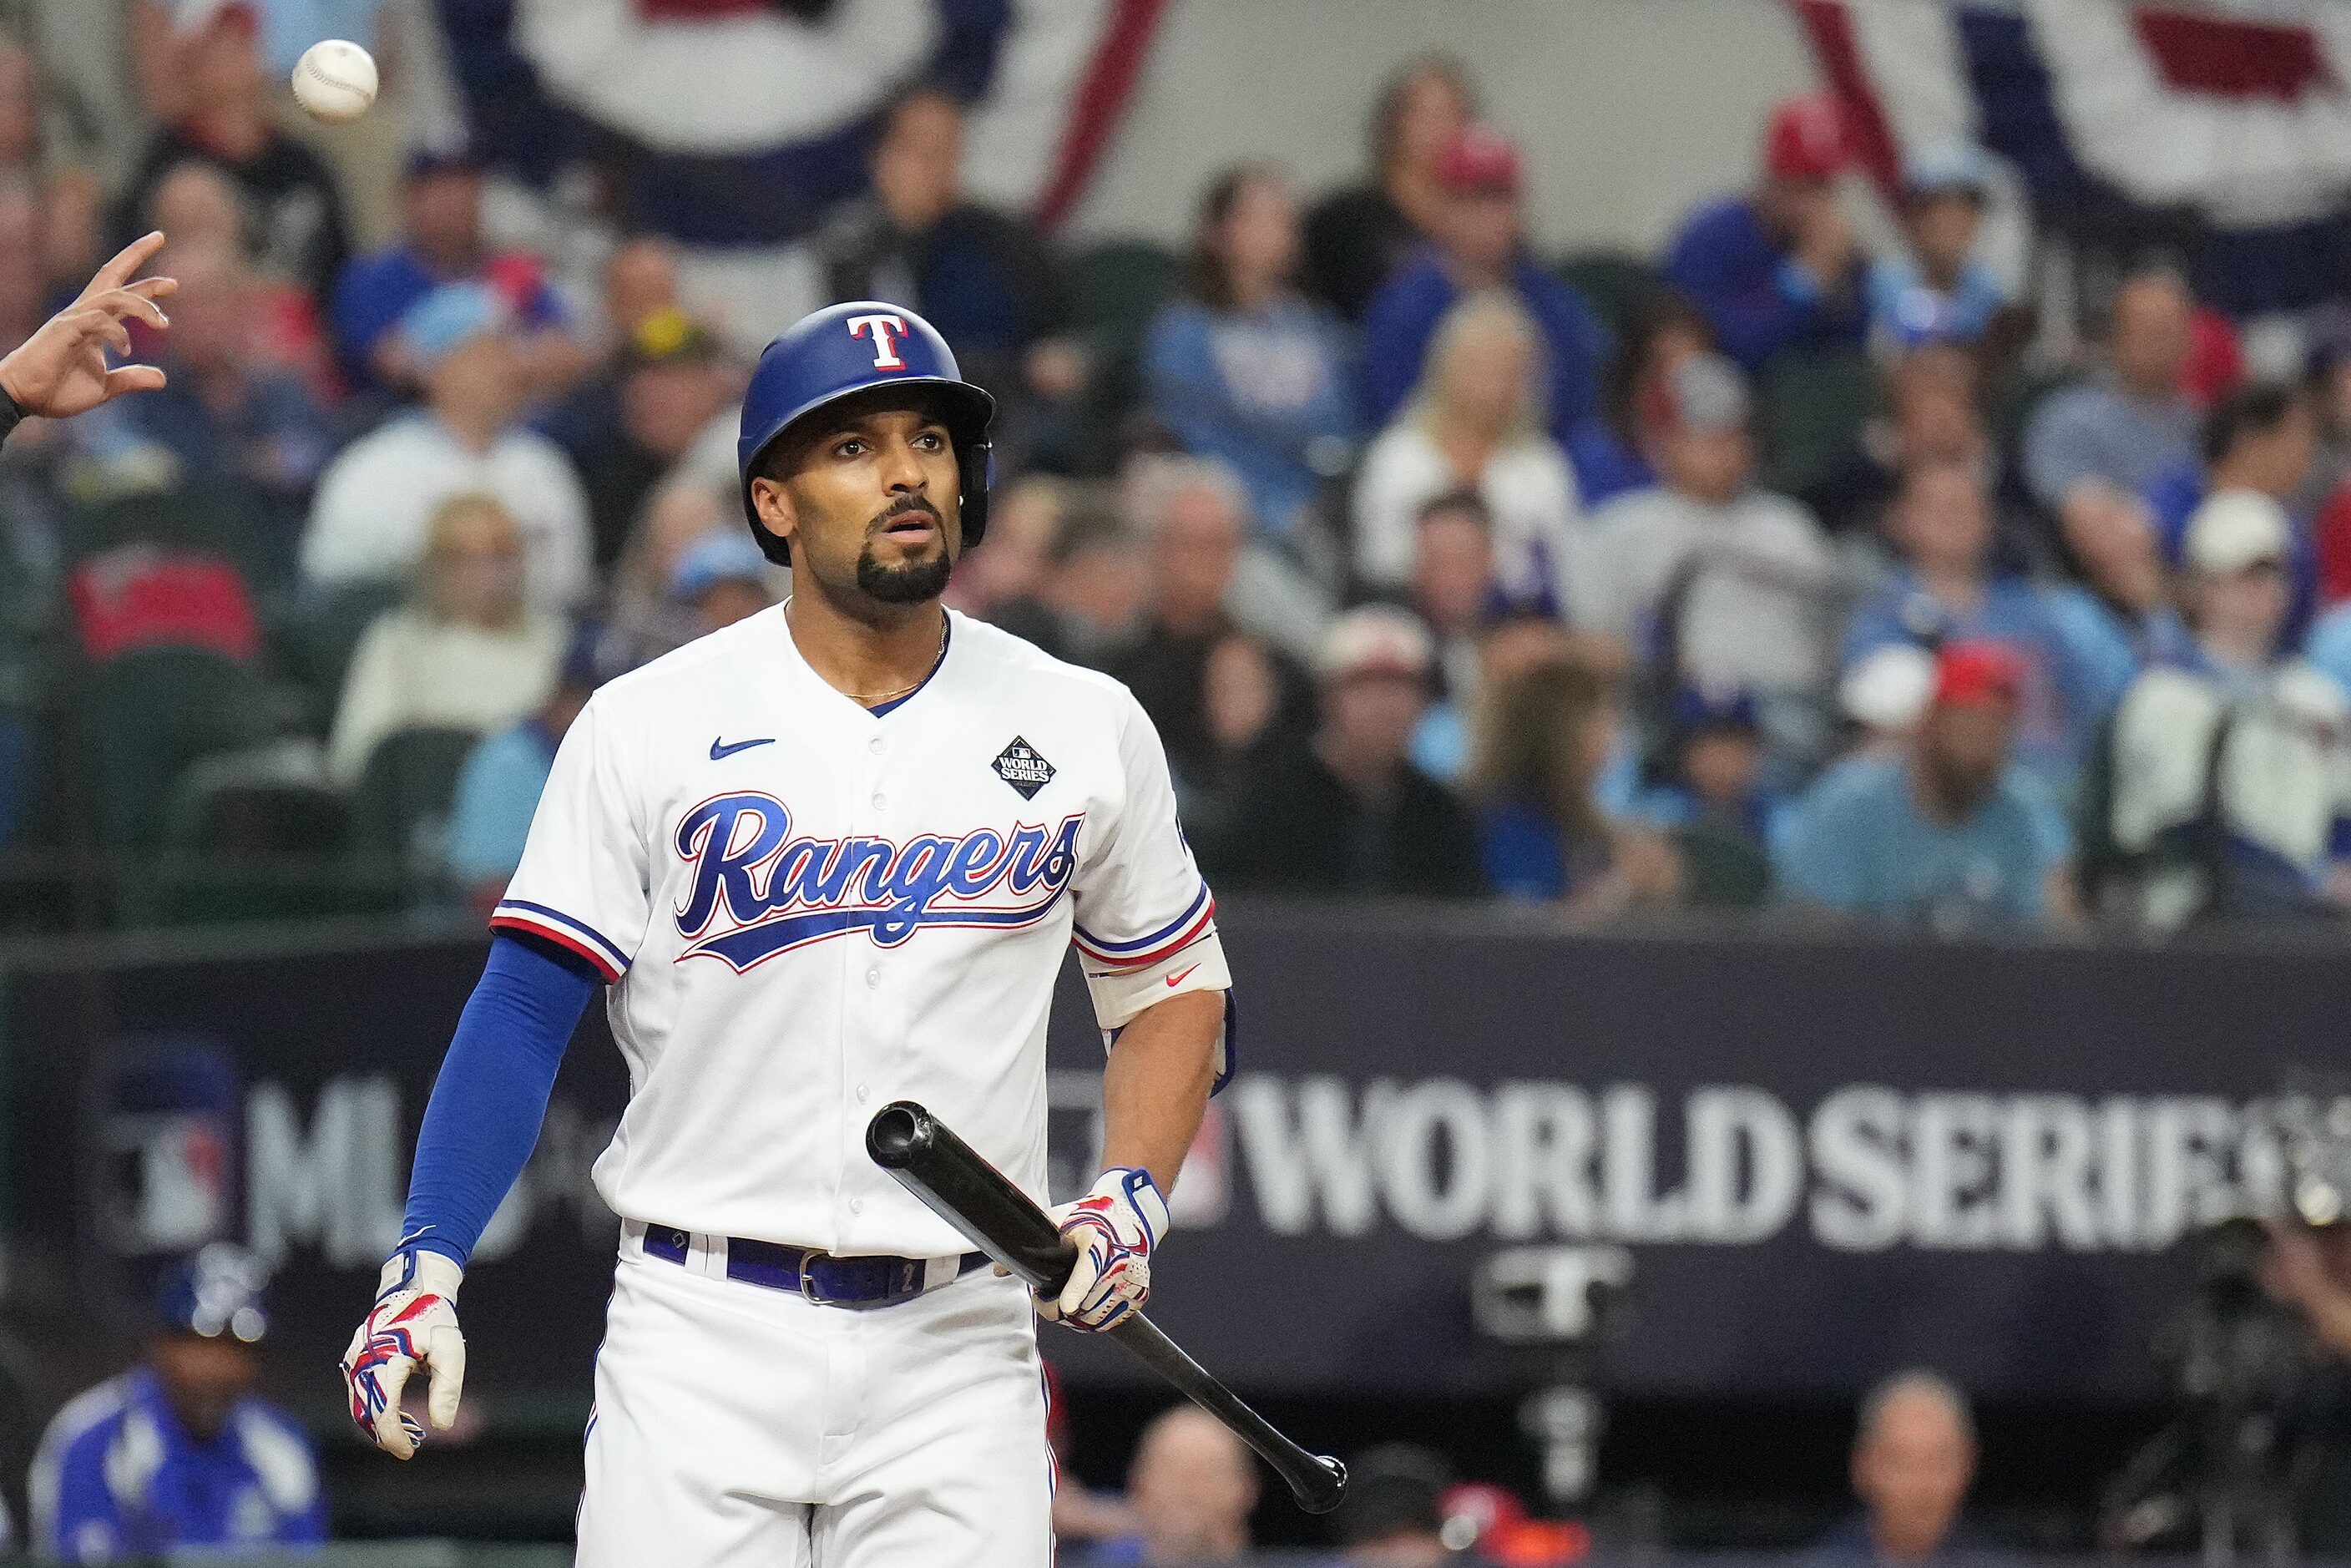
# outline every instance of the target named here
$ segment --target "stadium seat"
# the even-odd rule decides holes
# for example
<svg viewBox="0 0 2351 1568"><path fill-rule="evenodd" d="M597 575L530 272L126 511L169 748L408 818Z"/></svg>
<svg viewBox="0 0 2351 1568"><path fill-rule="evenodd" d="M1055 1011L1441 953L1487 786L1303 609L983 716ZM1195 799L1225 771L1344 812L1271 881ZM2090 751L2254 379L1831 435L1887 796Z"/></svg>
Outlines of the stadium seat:
<svg viewBox="0 0 2351 1568"><path fill-rule="evenodd" d="M418 727L396 731L376 746L353 792L355 843L370 867L404 869L413 887L421 894L438 884L443 859L442 849L459 772L480 737L474 731L451 727Z"/></svg>
<svg viewBox="0 0 2351 1568"><path fill-rule="evenodd" d="M1838 347L1795 350L1771 361L1757 380L1757 433L1761 447L1760 484L1781 494L1802 494L1816 486L1849 457L1873 409L1876 390L1876 371L1866 353L1856 348Z"/></svg>
<svg viewBox="0 0 2351 1568"><path fill-rule="evenodd" d="M206 649L165 645L137 649L92 667L73 706L81 789L100 854L111 868L137 865L162 845L166 824L163 805L187 768L204 757L246 747L266 737L270 707L264 683L248 664Z"/></svg>
<svg viewBox="0 0 2351 1568"><path fill-rule="evenodd" d="M1119 239L1093 246L1074 258L1069 272L1073 329L1089 362L1084 420L1087 434L1081 450L1094 451L1113 445L1111 437L1143 394L1141 346L1152 319L1178 288L1180 265L1171 251L1146 242Z"/></svg>
<svg viewBox="0 0 2351 1568"><path fill-rule="evenodd" d="M305 918L396 907L398 888L354 878L350 862L350 815L348 800L327 780L320 749L314 741L298 738L204 758L189 768L173 792L150 914L163 922L213 924L245 920Z"/></svg>
<svg viewBox="0 0 2351 1568"><path fill-rule="evenodd" d="M370 625L400 602L405 589L397 582L361 582L328 589L312 589L287 604L281 614L273 618L268 630L270 644L283 667L302 687L319 729L329 727L350 661Z"/></svg>
<svg viewBox="0 0 2351 1568"><path fill-rule="evenodd" d="M1553 268L1555 275L1578 291L1613 336L1622 337L1638 312L1666 287L1661 277L1647 263L1624 253L1600 251L1574 254L1562 258Z"/></svg>

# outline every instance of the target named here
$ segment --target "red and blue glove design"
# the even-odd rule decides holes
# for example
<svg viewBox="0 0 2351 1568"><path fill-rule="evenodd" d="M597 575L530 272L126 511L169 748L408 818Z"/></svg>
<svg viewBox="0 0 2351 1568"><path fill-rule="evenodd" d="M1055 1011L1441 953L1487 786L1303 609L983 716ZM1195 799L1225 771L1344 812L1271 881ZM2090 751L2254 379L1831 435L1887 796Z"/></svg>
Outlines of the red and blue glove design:
<svg viewBox="0 0 2351 1568"><path fill-rule="evenodd" d="M1103 1172L1085 1197L1051 1211L1061 1234L1078 1247L1077 1263L1059 1298L1040 1302L1039 1315L1088 1333L1109 1329L1142 1307L1149 1293L1151 1253L1168 1229L1168 1207L1146 1170L1115 1167Z"/></svg>
<svg viewBox="0 0 2351 1568"><path fill-rule="evenodd" d="M434 1428L446 1429L454 1423L461 1396L466 1351L453 1303L463 1274L458 1263L441 1253L418 1250L397 1254L384 1265L374 1306L355 1333L341 1364L353 1419L373 1444L400 1458L413 1458L423 1437L423 1427L400 1406L410 1375L421 1364L430 1375L428 1414Z"/></svg>

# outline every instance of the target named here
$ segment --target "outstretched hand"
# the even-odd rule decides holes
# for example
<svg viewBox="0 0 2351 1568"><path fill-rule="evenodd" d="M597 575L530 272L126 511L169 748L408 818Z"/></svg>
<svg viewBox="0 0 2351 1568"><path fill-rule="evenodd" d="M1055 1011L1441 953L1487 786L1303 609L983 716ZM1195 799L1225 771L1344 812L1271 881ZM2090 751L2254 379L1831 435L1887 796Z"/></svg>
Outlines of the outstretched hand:
<svg viewBox="0 0 2351 1568"><path fill-rule="evenodd" d="M159 331L168 329L169 321L157 301L177 290L176 279L161 276L129 281L164 245L163 234L154 231L126 247L99 270L82 294L0 361L0 388L26 413L61 419L89 411L123 393L158 389L165 384L165 371L152 365L107 366L107 350L128 354L131 344L127 320L135 318Z"/></svg>

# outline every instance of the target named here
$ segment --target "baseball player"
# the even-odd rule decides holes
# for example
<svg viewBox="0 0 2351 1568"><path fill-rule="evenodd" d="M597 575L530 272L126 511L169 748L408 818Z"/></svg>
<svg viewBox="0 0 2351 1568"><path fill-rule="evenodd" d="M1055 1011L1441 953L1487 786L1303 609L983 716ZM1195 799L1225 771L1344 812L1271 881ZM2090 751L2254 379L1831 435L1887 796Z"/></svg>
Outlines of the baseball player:
<svg viewBox="0 0 2351 1568"><path fill-rule="evenodd" d="M565 1040L598 984L633 1092L594 1179L624 1224L588 1442L577 1561L585 1568L1046 1564L1051 1476L1033 1317L1100 1331L1140 1307L1168 1214L1163 1196L1229 1061L1229 980L1208 894L1179 827L1161 742L1126 689L940 604L955 560L985 533L992 405L929 324L905 308L869 301L814 313L767 347L746 394L738 450L745 507L760 549L795 570L793 596L600 688L565 738L423 1123L402 1239L344 1363L353 1416L381 1448L405 1458L423 1431L399 1406L411 1371L427 1368L434 1424L455 1417L465 1356L455 1302L469 1249L529 1155ZM1104 1171L1058 1218L1081 1256L1064 1292L1036 1303L870 1162L862 1139L871 1113L897 1097L920 1099L1035 1198L1044 1200L1046 1015L1064 948L1075 943L1106 1040Z"/></svg>

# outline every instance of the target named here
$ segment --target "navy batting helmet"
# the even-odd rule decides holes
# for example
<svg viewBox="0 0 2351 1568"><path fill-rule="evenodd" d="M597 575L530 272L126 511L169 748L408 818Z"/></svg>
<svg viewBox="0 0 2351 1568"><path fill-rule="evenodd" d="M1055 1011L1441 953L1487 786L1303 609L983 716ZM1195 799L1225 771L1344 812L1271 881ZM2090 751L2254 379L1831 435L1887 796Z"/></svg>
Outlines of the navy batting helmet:
<svg viewBox="0 0 2351 1568"><path fill-rule="evenodd" d="M761 524L749 492L753 473L763 454L801 419L843 398L889 385L922 389L936 401L953 441L961 473L961 537L966 549L979 542L985 528L992 451L986 433L996 405L990 394L962 378L954 355L939 333L913 310L886 303L862 301L836 305L807 316L771 341L763 351L745 393L737 447L744 507L755 538L769 559L788 565L789 545Z"/></svg>

